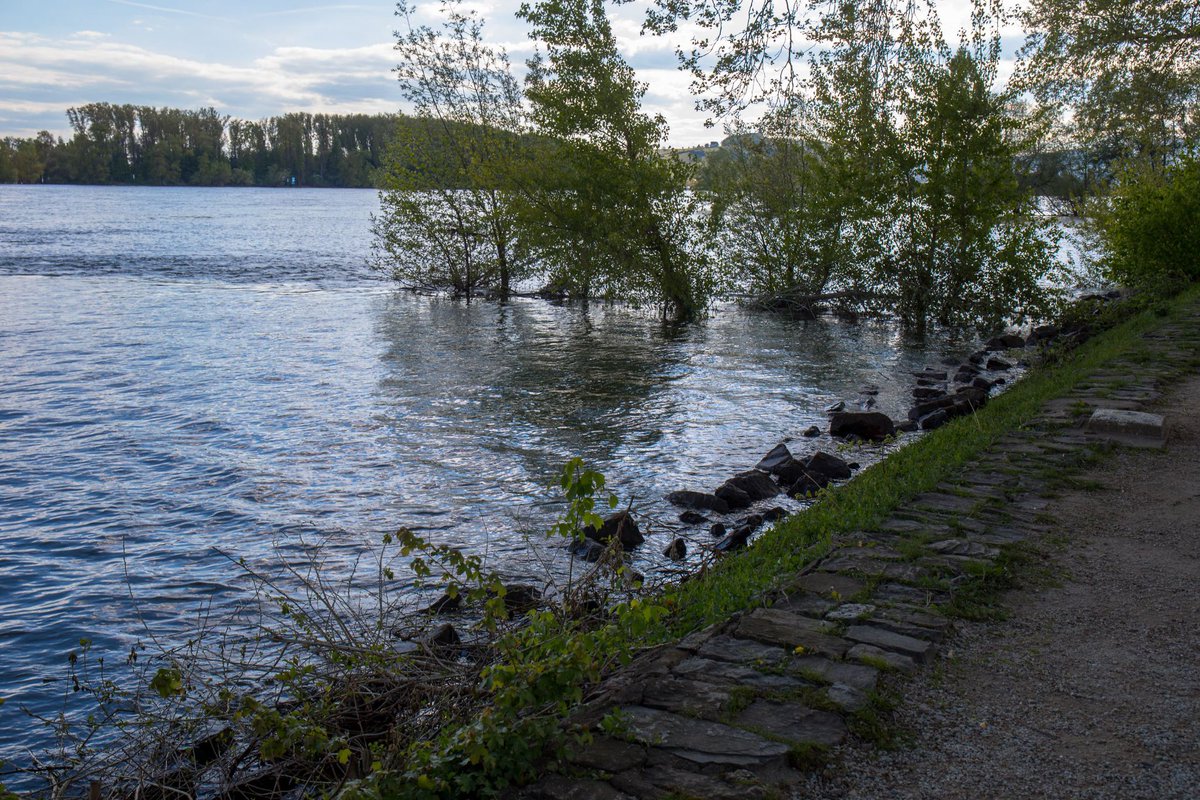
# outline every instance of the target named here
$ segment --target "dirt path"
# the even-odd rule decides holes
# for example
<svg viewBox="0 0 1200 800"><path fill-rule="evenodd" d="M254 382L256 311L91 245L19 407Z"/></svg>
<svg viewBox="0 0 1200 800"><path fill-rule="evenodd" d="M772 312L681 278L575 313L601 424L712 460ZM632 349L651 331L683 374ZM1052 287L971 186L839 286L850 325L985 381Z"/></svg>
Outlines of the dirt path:
<svg viewBox="0 0 1200 800"><path fill-rule="evenodd" d="M1056 522L1047 541L1049 584L1015 590L1004 599L1012 614L1002 623L960 624L960 633L947 647L942 665L905 686L897 714L902 740L897 749L883 753L858 744L842 748L839 765L808 780L795 798L1200 798L1200 413L1200 378L1193 378L1169 393L1157 410L1168 417L1171 434L1165 451L1119 450L1081 480L1090 484L1062 495L1051 506Z"/></svg>

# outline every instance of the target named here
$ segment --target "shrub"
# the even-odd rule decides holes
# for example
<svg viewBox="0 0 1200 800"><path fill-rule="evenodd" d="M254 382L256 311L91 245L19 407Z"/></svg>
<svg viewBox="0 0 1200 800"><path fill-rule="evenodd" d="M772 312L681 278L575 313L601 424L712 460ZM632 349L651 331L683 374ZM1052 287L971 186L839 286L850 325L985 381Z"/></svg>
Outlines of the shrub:
<svg viewBox="0 0 1200 800"><path fill-rule="evenodd" d="M1120 283L1160 294L1172 293L1200 277L1200 159L1192 157L1178 163L1165 170L1156 170L1144 165L1129 166L1121 174L1109 204L1097 213L1097 227L1107 252L1105 264L1109 277Z"/></svg>

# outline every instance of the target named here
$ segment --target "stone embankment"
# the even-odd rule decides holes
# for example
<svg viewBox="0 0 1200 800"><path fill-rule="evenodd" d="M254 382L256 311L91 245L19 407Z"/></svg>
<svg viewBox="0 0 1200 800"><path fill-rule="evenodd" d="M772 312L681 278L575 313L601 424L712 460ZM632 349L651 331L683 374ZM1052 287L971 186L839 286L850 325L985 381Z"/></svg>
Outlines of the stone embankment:
<svg viewBox="0 0 1200 800"><path fill-rule="evenodd" d="M969 613L990 576L1002 576L1022 543L1049 531L1047 482L1073 472L1094 455L1103 435L1085 428L1095 408L1141 411L1158 397L1164 383L1193 365L1200 346L1200 313L1189 317L1160 327L1146 337L1147 354L1111 362L1065 396L1049 403L1029 427L1009 433L960 472L956 479L916 497L875 529L839 536L826 556L794 576L765 603L647 654L604 682L572 721L595 730L594 742L576 749L563 769L525 790L526 797L559 800L683 797L746 798L780 796L826 756L827 749L852 737L869 740L883 729L878 687L885 673L913 674L929 663L953 632L954 611Z"/></svg>

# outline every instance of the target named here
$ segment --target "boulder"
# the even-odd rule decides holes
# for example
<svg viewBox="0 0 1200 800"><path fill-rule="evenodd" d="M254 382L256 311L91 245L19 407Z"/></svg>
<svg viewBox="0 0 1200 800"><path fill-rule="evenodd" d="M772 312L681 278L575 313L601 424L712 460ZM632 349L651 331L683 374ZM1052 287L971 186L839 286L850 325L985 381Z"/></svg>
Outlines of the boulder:
<svg viewBox="0 0 1200 800"><path fill-rule="evenodd" d="M733 487L745 493L752 502L771 498L779 494L780 490L767 473L757 469L739 473L724 483L722 487ZM716 493L718 497L722 496L719 488Z"/></svg>
<svg viewBox="0 0 1200 800"><path fill-rule="evenodd" d="M922 371L910 373L915 377L930 380L945 381L949 374L944 370L937 370L927 367Z"/></svg>
<svg viewBox="0 0 1200 800"><path fill-rule="evenodd" d="M968 355L968 362L977 366L983 363L987 356L987 351L978 351Z"/></svg>
<svg viewBox="0 0 1200 800"><path fill-rule="evenodd" d="M918 425L916 421L910 420L905 420L896 424L896 427L898 432L910 433L918 430Z"/></svg>
<svg viewBox="0 0 1200 800"><path fill-rule="evenodd" d="M793 456L785 443L780 443L773 448L756 464L755 469L770 473L774 472L774 468L793 460Z"/></svg>
<svg viewBox="0 0 1200 800"><path fill-rule="evenodd" d="M708 520L704 515L692 510L683 511L679 516L679 520L685 524L694 525L706 523Z"/></svg>
<svg viewBox="0 0 1200 800"><path fill-rule="evenodd" d="M833 481L826 476L820 475L810 475L806 473L789 486L787 493L791 496L799 496L801 497L813 494L829 485Z"/></svg>
<svg viewBox="0 0 1200 800"><path fill-rule="evenodd" d="M772 522L787 516L788 514L787 510L779 506L775 506L763 512L763 518L764 522Z"/></svg>
<svg viewBox="0 0 1200 800"><path fill-rule="evenodd" d="M991 351L1015 348L1024 347L1025 343L1025 338L1016 334L1007 333L990 338L985 346L987 350Z"/></svg>
<svg viewBox="0 0 1200 800"><path fill-rule="evenodd" d="M992 381L982 377L976 377L971 381L971 386L981 389L988 392L992 387L994 385Z"/></svg>
<svg viewBox="0 0 1200 800"><path fill-rule="evenodd" d="M953 407L959 414L972 413L985 405L988 399L988 392L972 386L968 386L961 389L952 396L954 403Z"/></svg>
<svg viewBox="0 0 1200 800"><path fill-rule="evenodd" d="M669 493L664 499L675 505L695 509L707 509L721 514L729 512L729 506L725 501L713 494L684 490Z"/></svg>
<svg viewBox="0 0 1200 800"><path fill-rule="evenodd" d="M825 413L833 414L841 411L845 409L846 405L845 401L838 401L832 404L831 404L825 408Z"/></svg>
<svg viewBox="0 0 1200 800"><path fill-rule="evenodd" d="M810 474L820 474L832 479L839 480L851 478L851 469L848 463L836 456L819 451L804 461L805 471Z"/></svg>
<svg viewBox="0 0 1200 800"><path fill-rule="evenodd" d="M1026 344L1035 344L1053 339L1059 335L1060 331L1059 327L1054 325L1043 325L1034 327Z"/></svg>
<svg viewBox="0 0 1200 800"><path fill-rule="evenodd" d="M726 533L727 529L725 525L719 522L713 524L710 529L710 533L714 538L724 536Z"/></svg>
<svg viewBox="0 0 1200 800"><path fill-rule="evenodd" d="M523 613L535 607L542 596L542 592L534 586L526 584L504 584L504 602L507 610L511 613Z"/></svg>
<svg viewBox="0 0 1200 800"><path fill-rule="evenodd" d="M583 532L586 537L602 543L606 543L616 537L623 548L629 549L637 546L644 542L644 537L632 515L627 511L619 511L604 519L602 525L598 530L591 526L585 527Z"/></svg>
<svg viewBox="0 0 1200 800"><path fill-rule="evenodd" d="M760 527L764 521L764 516L759 514L752 514L741 519L734 523L734 528L737 529L745 527L755 530Z"/></svg>
<svg viewBox="0 0 1200 800"><path fill-rule="evenodd" d="M892 420L885 414L878 412L841 412L833 416L830 427L830 434L835 437L845 437L849 435L854 435L863 439L876 441L881 440L895 433L895 426Z"/></svg>
<svg viewBox="0 0 1200 800"><path fill-rule="evenodd" d="M1013 364L1005 359L997 357L992 357L987 361L986 368L990 371L1004 371L1012 368Z"/></svg>
<svg viewBox="0 0 1200 800"><path fill-rule="evenodd" d="M918 423L921 430L932 430L940 427L950 421L951 417L946 409L938 409L920 419Z"/></svg>
<svg viewBox="0 0 1200 800"><path fill-rule="evenodd" d="M945 381L925 378L917 378L916 383L917 387L940 387L945 385Z"/></svg>
<svg viewBox="0 0 1200 800"><path fill-rule="evenodd" d="M912 393L914 400L926 400L933 399L944 396L947 392L943 389L934 387L923 387L919 386L913 389Z"/></svg>
<svg viewBox="0 0 1200 800"><path fill-rule="evenodd" d="M803 432L803 436L807 438L813 438L820 435L820 429L817 425L812 425Z"/></svg>
<svg viewBox="0 0 1200 800"><path fill-rule="evenodd" d="M715 496L725 502L728 509L739 509L749 507L753 502L749 494L736 486L726 482L715 491Z"/></svg>
<svg viewBox="0 0 1200 800"><path fill-rule="evenodd" d="M746 527L736 529L712 547L718 552L730 552L744 548L747 544L752 530Z"/></svg>
<svg viewBox="0 0 1200 800"><path fill-rule="evenodd" d="M461 594L456 594L452 596L447 593L444 593L424 610L424 613L433 614L453 613L461 608L463 600Z"/></svg>
<svg viewBox="0 0 1200 800"><path fill-rule="evenodd" d="M667 547L663 552L664 556L674 561L679 561L686 557L687 548L686 541L682 538L675 538Z"/></svg>
<svg viewBox="0 0 1200 800"><path fill-rule="evenodd" d="M461 639L455 628L450 623L443 623L420 639L420 643L429 650L434 651L444 650L457 647L461 644Z"/></svg>

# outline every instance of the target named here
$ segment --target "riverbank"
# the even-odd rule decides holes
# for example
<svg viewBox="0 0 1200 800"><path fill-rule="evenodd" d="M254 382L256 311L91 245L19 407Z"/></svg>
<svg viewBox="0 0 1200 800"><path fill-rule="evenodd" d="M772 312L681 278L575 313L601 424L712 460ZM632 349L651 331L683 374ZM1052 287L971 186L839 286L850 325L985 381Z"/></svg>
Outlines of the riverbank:
<svg viewBox="0 0 1200 800"><path fill-rule="evenodd" d="M911 674L935 660L955 621L1000 617L999 595L1040 559L1031 545L1050 532L1053 492L1106 448L1087 438L1080 426L1095 407L1132 408L1153 401L1167 385L1196 367L1200 328L1195 291L1157 313L1146 312L1093 339L1060 364L1033 370L1026 380L973 417L953 423L877 465L806 512L788 519L744 554L727 561L707 580L688 583L674 598L682 619L711 624L681 640L664 645L605 682L573 721L585 727L604 722L606 732L566 761L561 775L546 777L528 791L529 796L618 798L667 796L764 797L804 782L806 772L827 762L831 748L848 741L888 743L895 733L888 711L895 702L893 673Z"/></svg>

